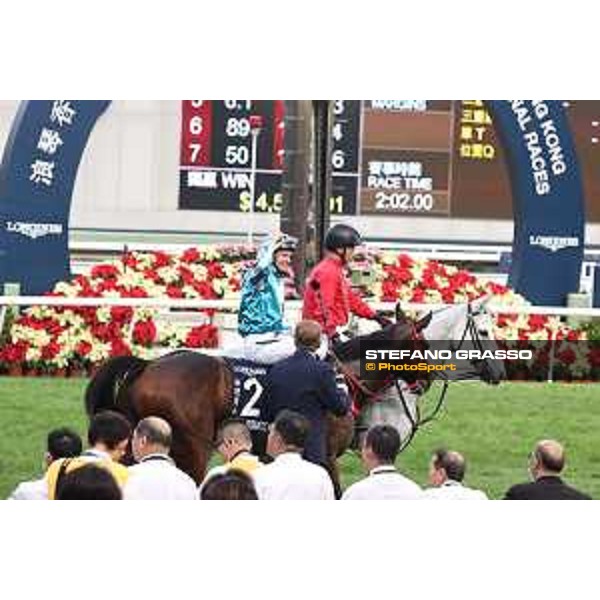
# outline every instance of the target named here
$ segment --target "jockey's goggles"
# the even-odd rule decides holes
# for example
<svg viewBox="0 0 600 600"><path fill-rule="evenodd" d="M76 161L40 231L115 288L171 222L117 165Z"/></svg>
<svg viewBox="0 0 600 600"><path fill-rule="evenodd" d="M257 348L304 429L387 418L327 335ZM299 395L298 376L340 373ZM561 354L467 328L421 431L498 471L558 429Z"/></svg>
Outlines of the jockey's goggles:
<svg viewBox="0 0 600 600"><path fill-rule="evenodd" d="M296 250L298 242L297 238L291 236L284 234L279 237L274 246L273 253L280 251L289 251L293 252Z"/></svg>

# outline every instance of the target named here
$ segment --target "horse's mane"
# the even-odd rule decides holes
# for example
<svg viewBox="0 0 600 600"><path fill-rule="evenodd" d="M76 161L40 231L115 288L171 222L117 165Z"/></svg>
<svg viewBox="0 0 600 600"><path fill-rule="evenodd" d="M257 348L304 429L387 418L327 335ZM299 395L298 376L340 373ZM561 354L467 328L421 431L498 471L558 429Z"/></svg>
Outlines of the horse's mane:
<svg viewBox="0 0 600 600"><path fill-rule="evenodd" d="M131 356L120 356L108 360L91 380L86 390L85 397L86 411L89 417L104 410L118 410L119 404L118 398L125 381L129 382L146 368L148 362L142 359Z"/></svg>
<svg viewBox="0 0 600 600"><path fill-rule="evenodd" d="M468 303L448 306L434 311L432 311L432 318L430 324L425 328L424 332L428 339L446 339L455 337L456 333L456 329L462 320L466 320ZM448 335L441 336L437 334L436 330L445 325L449 327Z"/></svg>

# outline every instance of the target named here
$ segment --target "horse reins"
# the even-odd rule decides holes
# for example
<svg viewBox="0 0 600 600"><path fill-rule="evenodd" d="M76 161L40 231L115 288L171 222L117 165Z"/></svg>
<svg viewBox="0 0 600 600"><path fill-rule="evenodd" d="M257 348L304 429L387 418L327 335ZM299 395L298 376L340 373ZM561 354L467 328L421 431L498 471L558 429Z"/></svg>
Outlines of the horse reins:
<svg viewBox="0 0 600 600"><path fill-rule="evenodd" d="M467 333L471 335L471 340L478 351L483 352L485 351L483 344L475 323L475 313L473 311L470 302L467 305L467 320L460 342L456 349L460 349L466 340ZM485 361L481 361L484 363L484 367L487 372L488 369L485 364Z"/></svg>
<svg viewBox="0 0 600 600"><path fill-rule="evenodd" d="M470 302L467 305L467 320L459 343L456 349L460 349L466 340L467 333L470 333L472 341L473 341L477 349L481 351L484 349L474 321L475 312L473 312ZM449 386L451 380L444 374L441 372L436 374L439 379L443 380L443 388L439 398L431 414L419 421L418 426L423 425L432 421L436 418L443 405Z"/></svg>
<svg viewBox="0 0 600 600"><path fill-rule="evenodd" d="M404 396L398 383L399 379L393 377L389 379L383 380L383 385L379 390L375 391L366 386L358 376L351 368L346 366L332 350L331 353L335 361L337 369L347 378L352 388L358 390L370 403L374 403L393 385L395 385L404 407L411 420L411 425L414 424L411 413L407 410L406 402ZM414 322L409 322L411 333L411 341L415 342L424 340L424 336L418 331Z"/></svg>
<svg viewBox="0 0 600 600"><path fill-rule="evenodd" d="M413 416L408 406L405 395L400 386L399 379L393 379L392 382L396 389L400 401L411 426L409 438L401 445L401 451L407 448L414 438L418 429L422 426L436 419L444 403L451 379L438 373L438 378L443 380L443 387L434 408L430 414L422 419L419 404L415 403L416 420ZM478 350L484 350L483 345L474 321L474 314L470 303L467 304L467 321L457 349L459 349L465 343L467 334L470 333L473 342ZM413 340L424 339L416 330L415 322L410 322ZM371 393L369 397L370 401L375 401L380 394L388 389L389 386L384 386L377 394ZM357 386L362 390L363 386Z"/></svg>

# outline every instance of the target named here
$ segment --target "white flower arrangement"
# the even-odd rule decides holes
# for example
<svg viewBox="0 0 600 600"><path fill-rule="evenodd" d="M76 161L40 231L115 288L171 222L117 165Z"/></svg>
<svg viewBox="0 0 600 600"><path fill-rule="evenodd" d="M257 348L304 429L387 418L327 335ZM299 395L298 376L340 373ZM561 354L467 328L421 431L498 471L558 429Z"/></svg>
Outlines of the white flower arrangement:
<svg viewBox="0 0 600 600"><path fill-rule="evenodd" d="M54 288L54 292L58 294L66 297L71 298L77 297L80 290L78 286L73 285L66 282L58 282Z"/></svg>
<svg viewBox="0 0 600 600"><path fill-rule="evenodd" d="M110 306L102 306L97 308L96 313L96 319L101 323L106 323L110 322L112 318L111 315L111 310Z"/></svg>
<svg viewBox="0 0 600 600"><path fill-rule="evenodd" d="M211 245L197 247L198 257L186 250L193 263L182 260L183 253L169 256L169 264L156 269L157 254L152 253L132 252L127 255L133 259L131 266L125 266L121 258L103 264L108 267L112 266L117 274L116 284L124 289L141 288L148 297L165 298L168 285L182 282L181 269L189 271L197 282L205 282L212 287L216 294L228 299L239 298L240 293L230 281L240 278L243 266L253 255L254 249L244 245L219 247ZM12 326L10 338L11 343L25 342L30 346L25 360L32 362L43 360L50 365L63 369L77 356L79 344L89 344L90 351L85 357L85 362L96 363L104 361L111 355L112 344L96 339L86 318L72 309L57 310L50 307L34 307L25 314L40 320L49 319L66 330L58 333L51 327L47 330L26 326L17 322ZM136 356L151 358L154 349L136 344L131 345L131 334L136 323L152 319L157 329L156 345L173 349L183 347L191 329L190 323L161 321L160 315L163 311L151 307L135 308L130 319L120 334ZM444 266L443 274L439 274L428 259L418 258L409 263L411 279L396 288L397 299L404 304L412 302L415 292L422 293L423 302L432 304L445 303L444 297L438 289L423 289L422 279L425 272L432 272L436 287L446 288L461 269L454 266ZM529 315L504 316L502 326L495 320L493 328L497 338L503 340L516 340L524 331L531 341L545 341L550 330L553 337L572 335L572 330L557 317L549 317L535 324L535 330L530 326ZM386 279L395 272L385 267L400 264L397 252L363 248L359 254L361 264L367 263L376 277L367 293L376 300L381 299ZM59 282L53 291L68 298L80 297L89 284L94 290L107 288L105 274L112 279L111 269L97 269L96 277L70 282ZM466 283L455 291L452 299L453 303L462 303L489 292L492 285L483 280L474 280ZM517 307L530 305L523 297L508 288L502 293L495 293L491 299L491 304L499 307ZM577 357L573 365L573 373L584 373L589 369L583 349L576 349ZM109 325L113 315L111 307L97 307L95 316L98 322ZM41 359L44 347L54 341L61 349L52 359ZM207 261L218 261L223 271L223 277L210 277ZM201 298L200 294L193 285L186 283L181 289L184 298ZM121 291L108 289L103 292L104 297L119 299L122 295ZM149 270L156 271L160 284L154 281L143 272ZM211 318L198 313L201 323L208 324ZM577 332L578 339L586 339L584 332ZM195 318L194 325L201 324ZM81 314L90 314L88 309Z"/></svg>
<svg viewBox="0 0 600 600"><path fill-rule="evenodd" d="M443 303L443 297L441 293L437 290L433 289L426 289L424 297L426 303L436 304Z"/></svg>
<svg viewBox="0 0 600 600"><path fill-rule="evenodd" d="M92 349L88 355L88 359L93 363L98 363L103 361L107 359L110 355L110 344L104 343L99 341L95 341L92 345Z"/></svg>
<svg viewBox="0 0 600 600"><path fill-rule="evenodd" d="M157 269L157 275L164 281L168 284L176 282L180 279L180 274L179 269L177 265L173 266L167 266ZM145 282L145 277L142 283L143 285Z"/></svg>

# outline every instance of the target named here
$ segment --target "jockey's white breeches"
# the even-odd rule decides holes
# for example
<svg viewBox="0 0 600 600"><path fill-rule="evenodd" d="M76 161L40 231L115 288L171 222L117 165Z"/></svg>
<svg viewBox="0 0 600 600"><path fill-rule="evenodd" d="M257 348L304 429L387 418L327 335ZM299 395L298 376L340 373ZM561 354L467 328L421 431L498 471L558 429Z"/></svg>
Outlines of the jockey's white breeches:
<svg viewBox="0 0 600 600"><path fill-rule="evenodd" d="M251 334L242 339L238 344L224 349L223 355L235 358L241 358L251 361L264 364L272 364L290 356L295 352L295 347L294 340L291 334L287 333L268 333L266 334Z"/></svg>
<svg viewBox="0 0 600 600"><path fill-rule="evenodd" d="M234 345L224 348L223 355L233 358L240 358L251 361L264 364L273 364L290 356L295 353L296 348L293 336L291 333L282 333L252 334L247 336ZM321 346L317 352L319 358L325 358L328 348L327 339L323 335Z"/></svg>

